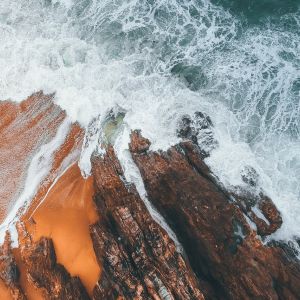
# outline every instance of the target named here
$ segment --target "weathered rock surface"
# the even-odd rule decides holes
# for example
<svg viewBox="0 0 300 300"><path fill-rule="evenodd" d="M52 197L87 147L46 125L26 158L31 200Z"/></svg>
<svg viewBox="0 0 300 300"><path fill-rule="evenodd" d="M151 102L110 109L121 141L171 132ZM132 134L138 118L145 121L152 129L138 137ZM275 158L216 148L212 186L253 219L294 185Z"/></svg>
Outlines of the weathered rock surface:
<svg viewBox="0 0 300 300"><path fill-rule="evenodd" d="M20 275L18 267L15 259L13 255L11 247L11 243L9 234L7 234L5 238L5 242L0 249L0 277L9 290L13 299L16 300L27 300L20 286L19 279Z"/></svg>
<svg viewBox="0 0 300 300"><path fill-rule="evenodd" d="M32 242L31 238L23 227L19 232L21 244L21 256L27 268L28 275L27 275L35 287L43 290L46 299L54 300L63 300L67 299L72 300L86 300L90 299L81 281L78 277L72 277L62 265L57 263L54 246L52 240L48 238L42 238L37 242Z"/></svg>
<svg viewBox="0 0 300 300"><path fill-rule="evenodd" d="M204 299L199 283L189 264L176 249L175 245L166 232L154 221L133 185L126 182L124 178L122 169L115 155L112 147L108 147L103 157L93 157L93 173L96 191L95 202L103 217L100 222L91 227L91 233L96 255L103 268L103 273L94 291L94 299L114 299L118 296L128 299ZM145 145L140 144L140 152Z"/></svg>
<svg viewBox="0 0 300 300"><path fill-rule="evenodd" d="M126 182L121 166L111 146L107 146L104 156L92 156L92 177L83 180L78 167L74 165L64 173L66 167L78 159L84 132L77 123L71 126L63 144L53 152L53 160L50 173L45 177L31 203L31 207L22 216L23 225L18 226L20 248L12 250L9 235L0 249L0 299L7 299L9 290L12 299L20 300L65 299L90 299L88 292L93 299L249 299L300 299L300 271L299 262L275 242L269 248L260 241L277 230L282 225L282 218L271 199L263 194L243 191L227 191L218 181L203 160L217 145L213 135L213 124L208 116L200 112L182 118L177 133L184 141L165 152L150 152L150 142L141 136L140 132L134 132L131 137L130 152L140 171L150 200L176 234L184 249L184 255L180 252L166 230L155 222L133 184ZM65 118L64 112L51 101L52 97L37 93L20 104L0 102L0 164L2 168L0 178L4 183L0 189L0 220L6 215L8 205L20 192L28 166L37 149L53 138ZM107 142L114 142L114 134L124 116L123 114L107 120L104 130ZM253 168L247 167L241 175L244 183L254 190L259 191L259 177ZM27 291L29 284L31 289L39 292L37 297ZM11 163L10 155L15 157L15 164Z"/></svg>
<svg viewBox="0 0 300 300"><path fill-rule="evenodd" d="M195 112L193 116L186 115L182 117L178 124L178 128L177 133L178 137L185 139L191 140L195 144L199 145L199 151L202 157L207 157L212 150L216 147L218 143L214 137L213 132L213 124L211 118L207 115L201 112Z"/></svg>
<svg viewBox="0 0 300 300"><path fill-rule="evenodd" d="M262 194L256 196L249 193L240 194L230 193L230 195L234 198L235 202L244 214L248 216L251 221L255 224L257 229L257 233L262 237L267 236L275 232L281 227L282 223L282 218L276 207L270 198Z"/></svg>
<svg viewBox="0 0 300 300"><path fill-rule="evenodd" d="M197 147L188 141L170 149L166 152L152 152L148 150L151 144L136 131L132 134L130 148L133 157L142 175L149 198L158 210L165 218L179 238L190 260L191 264L199 277L207 280L212 284L219 299L299 299L300 291L300 271L299 264L288 259L280 248L266 246L256 237L256 232L251 229L240 209L216 182L205 164L201 159ZM270 223L281 223L280 216L270 200L261 201L261 207Z"/></svg>
<svg viewBox="0 0 300 300"><path fill-rule="evenodd" d="M223 190L227 197L233 197L236 203L239 207L250 219L257 227L257 233L263 237L274 233L282 224L282 219L274 204L271 199L266 196L261 191L258 196L256 191L250 192L249 190L257 188L259 176L255 170L251 166L246 166L241 175L242 180L251 188L247 190L236 186L236 192L225 190L210 173L209 168L201 161L209 155L209 154L218 144L213 135L213 124L209 116L201 112L196 112L192 118L189 115L183 116L178 125L177 135L185 140L192 141L192 144L188 143L181 143L181 148L186 148L185 155L198 170L202 175L208 178ZM140 144L147 144L144 139L141 139ZM199 147L191 147L193 144Z"/></svg>

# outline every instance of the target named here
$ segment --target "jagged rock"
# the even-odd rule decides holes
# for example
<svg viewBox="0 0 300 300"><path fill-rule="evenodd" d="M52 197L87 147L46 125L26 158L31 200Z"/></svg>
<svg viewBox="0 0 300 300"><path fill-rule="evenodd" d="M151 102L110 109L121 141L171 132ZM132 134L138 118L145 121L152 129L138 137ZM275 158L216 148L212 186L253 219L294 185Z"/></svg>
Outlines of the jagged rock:
<svg viewBox="0 0 300 300"><path fill-rule="evenodd" d="M269 197L262 195L261 195L259 200L258 203L258 207L255 209L258 209L263 216L263 218L260 218L256 211L251 210L247 212L247 214L252 221L256 224L257 228L257 233L261 236L263 237L271 234L275 232L281 227L282 223L282 218L280 214L272 201Z"/></svg>
<svg viewBox="0 0 300 300"><path fill-rule="evenodd" d="M212 130L213 124L209 116L201 112L196 112L192 118L187 115L182 117L179 123L177 132L178 136L184 139L185 141L180 143L181 150L184 149L186 157L192 165L194 165L200 174L216 184L228 197L230 196L234 198L237 204L241 209L251 220L257 226L257 232L260 236L264 237L273 233L281 227L282 223L282 219L280 214L274 205L271 199L266 196L262 193L258 196L244 189L237 187L237 191L228 191L218 183L216 179L205 164L199 157L206 158L212 150L217 146L217 142L214 138ZM254 168L250 166L246 166L241 173L242 180L252 188L258 188L259 175ZM141 137L142 143L143 145L147 144L149 149L150 145L149 141L145 142L145 138ZM140 147L133 141L131 142L136 144L131 146L133 152L137 152L134 148ZM187 140L191 142L199 147L194 147L190 142L184 142Z"/></svg>
<svg viewBox="0 0 300 300"><path fill-rule="evenodd" d="M94 291L94 299L104 299L108 298L115 299L119 296L125 297L127 299L147 299L149 298L142 283L139 279L136 268L132 264L130 258L122 245L109 229L107 224L103 223L98 223L91 227L91 234L94 245L96 255L104 269L107 275L103 274L102 275Z"/></svg>
<svg viewBox="0 0 300 300"><path fill-rule="evenodd" d="M270 226L269 232L272 233L274 232L281 227L283 221L279 211L277 209L272 200L268 197L264 195L261 195L261 199L259 203L259 208L262 212L267 220L268 220L270 224L269 228Z"/></svg>
<svg viewBox="0 0 300 300"><path fill-rule="evenodd" d="M130 148L133 158L141 172L149 198L171 227L181 242L186 254L181 254L168 234L152 217L133 185L126 182L122 169L111 146L107 146L105 155L101 157L94 156L92 162L96 193L94 199L101 220L89 227L94 250L101 269L101 275L93 291L93 299L205 299L283 299L298 299L300 294L300 273L299 264L291 247L279 242L269 243L270 247L264 245L257 235L263 237L276 231L282 225L282 219L272 200L263 194L235 194L222 187L203 160L217 144L214 139L211 119L205 114L199 112L182 118L178 132L183 141L166 152L150 152L150 141L142 137L140 132L133 132ZM0 125L3 150L2 161L5 171L0 179L5 183L0 191L4 209L20 190L29 160L39 147L52 138L65 117L65 113L51 101L52 97L37 93L20 104L5 102L0 105ZM79 278L71 276L63 265L57 263L53 241L44 237L34 243L23 226L19 231L21 258L19 252L14 252L21 270L28 272L27 277L34 286L43 290L45 299L90 299ZM14 299L22 300L26 298L19 284L19 271L7 236L4 244L0 249L0 277L10 291ZM82 135L81 128L75 130L54 156L54 168L58 169L66 154L79 145L75 140ZM106 143L113 142L121 121L124 115L111 112L103 125ZM241 174L244 183L254 190L258 190L259 177L255 170L248 166ZM248 225L246 216L257 225L257 233ZM7 158L13 154L17 159L13 165ZM22 286L27 294L26 285L22 280ZM90 130L92 136L94 128L92 123ZM25 148L24 154L17 150ZM15 134L11 128L17 128Z"/></svg>
<svg viewBox="0 0 300 300"><path fill-rule="evenodd" d="M281 216L279 212L271 199L262 193L258 195L254 195L249 192L243 191L238 193L230 192L230 194L234 199L235 202L239 207L250 219L256 226L257 233L262 237L267 236L277 231L281 226L283 221Z"/></svg>
<svg viewBox="0 0 300 300"><path fill-rule="evenodd" d="M181 138L191 140L195 144L199 145L200 153L203 158L209 156L209 154L218 144L214 137L212 129L213 128L213 124L209 116L201 112L196 112L193 117L186 115L181 118L178 124L177 135Z"/></svg>
<svg viewBox="0 0 300 300"><path fill-rule="evenodd" d="M116 289L112 286L112 282L109 278L106 273L106 270L103 270L101 274L100 278L95 287L93 291L93 299L100 299L113 300L118 299L118 295L120 295L121 291L115 290ZM119 298L122 299L122 297Z"/></svg>
<svg viewBox="0 0 300 300"><path fill-rule="evenodd" d="M48 238L42 238L36 242L32 242L30 237L23 227L19 232L19 238L21 241L21 255L27 269L29 279L34 285L34 286L43 290L46 298L52 300L86 300L90 299L81 281L78 277L72 277L62 265L57 263L54 246L52 240Z"/></svg>
<svg viewBox="0 0 300 300"><path fill-rule="evenodd" d="M137 142L139 143L135 143L135 141L132 141L131 146L133 150L134 148L134 152L139 153L140 153L140 154L145 152L149 149L150 145L150 141L147 139L141 136L141 139ZM138 132L140 132L139 130Z"/></svg>
<svg viewBox="0 0 300 300"><path fill-rule="evenodd" d="M102 216L102 220L91 227L91 234L96 255L105 272L100 279L94 291L94 298L100 297L104 299L116 299L117 295L127 299L204 299L199 287L199 283L189 264L176 249L175 244L170 238L165 230L160 227L152 218L145 205L139 196L134 185L127 183L123 176L123 171L115 155L112 147L108 147L103 157L94 156L92 160L92 172L94 177L96 193L95 202ZM144 153L147 148L147 142L144 138L135 150L139 153Z"/></svg>
<svg viewBox="0 0 300 300"><path fill-rule="evenodd" d="M241 173L241 177L244 182L252 187L256 187L259 179L259 175L258 174L254 168L250 166L245 166Z"/></svg>
<svg viewBox="0 0 300 300"><path fill-rule="evenodd" d="M214 288L218 299L298 299L300 292L300 269L298 263L288 260L282 249L275 247L267 247L257 238L256 232L251 229L239 207L230 199L230 195L223 190L216 182L199 155L195 155L197 147L190 142L186 142L180 146L170 148L167 152L154 152L148 151L141 153L137 152L139 141L146 144L139 132L132 132L130 150L143 178L149 199L165 218L179 238L198 277L208 280ZM270 221L280 223L280 217L268 200L261 206Z"/></svg>
<svg viewBox="0 0 300 300"><path fill-rule="evenodd" d="M281 227L282 223L282 218L280 213L277 209L272 200L263 193L258 184L259 180L259 175L253 167L249 166L245 166L241 173L241 177L244 182L248 185L248 190L240 186L233 187L230 191L224 191L227 193L233 198L235 202L239 207L250 219L256 226L257 233L262 237L268 236L276 231Z"/></svg>
<svg viewBox="0 0 300 300"><path fill-rule="evenodd" d="M7 232L4 243L0 248L0 278L8 288L14 300L27 300L20 286L19 281L20 273L15 259L12 252L11 245L10 236Z"/></svg>

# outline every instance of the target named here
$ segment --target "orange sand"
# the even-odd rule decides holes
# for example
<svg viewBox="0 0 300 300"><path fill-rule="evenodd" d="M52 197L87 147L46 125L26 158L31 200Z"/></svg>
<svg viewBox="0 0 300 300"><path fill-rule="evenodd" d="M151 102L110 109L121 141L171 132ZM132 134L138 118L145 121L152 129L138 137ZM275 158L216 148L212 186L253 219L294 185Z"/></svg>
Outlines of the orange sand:
<svg viewBox="0 0 300 300"><path fill-rule="evenodd" d="M45 298L42 293L42 291L34 287L32 283L28 281L27 276L26 269L24 263L22 262L21 255L19 249L13 249L13 253L20 271L20 284L22 288L22 289L26 296L28 300L44 300ZM0 294L2 298L1 290Z"/></svg>
<svg viewBox="0 0 300 300"><path fill-rule="evenodd" d="M64 142L61 146L53 155L54 156L51 170L48 175L43 181L40 186L36 194L32 200L29 208L26 215L31 215L32 213L40 203L41 201L46 195L51 186L55 180L59 176L59 172L61 172L61 168L66 158L72 153L77 150L81 148L84 132L82 128L77 124L73 124Z"/></svg>
<svg viewBox="0 0 300 300"><path fill-rule="evenodd" d="M92 177L86 180L82 178L78 165L74 164L57 182L51 190L42 204L33 212L32 216L27 216L28 220L26 225L34 240L38 240L40 237L44 236L52 238L54 243L58 262L64 265L67 270L73 275L78 275L90 294L98 279L100 274L100 269L97 263L92 244L89 232L89 225L97 221L98 217L92 198L94 193Z"/></svg>
<svg viewBox="0 0 300 300"><path fill-rule="evenodd" d="M13 299L7 287L6 287L2 281L1 279L0 282L0 299L3 300L13 300Z"/></svg>
<svg viewBox="0 0 300 300"><path fill-rule="evenodd" d="M30 207L22 219L35 241L44 236L52 238L54 243L58 262L62 264L73 276L78 275L90 294L100 275L100 269L96 260L89 232L89 225L97 221L98 216L92 200L94 192L92 178L84 180L76 163L66 171L47 194L48 190L61 171L63 164L71 153L75 153L81 147L84 131L75 123L71 128L64 143L54 154L54 161L50 172L42 183L33 200ZM16 197L24 181L27 168L32 156L41 145L54 136L65 115L52 101L50 96L45 96L41 93L37 93L20 104L16 104L8 101L0 103L0 181L2 188L0 186L0 223L4 218L9 206ZM29 300L43 300L42 291L37 289L28 281L25 267L21 260L19 250L14 248L14 254L21 273L20 283ZM0 279L0 299L7 300L13 299Z"/></svg>

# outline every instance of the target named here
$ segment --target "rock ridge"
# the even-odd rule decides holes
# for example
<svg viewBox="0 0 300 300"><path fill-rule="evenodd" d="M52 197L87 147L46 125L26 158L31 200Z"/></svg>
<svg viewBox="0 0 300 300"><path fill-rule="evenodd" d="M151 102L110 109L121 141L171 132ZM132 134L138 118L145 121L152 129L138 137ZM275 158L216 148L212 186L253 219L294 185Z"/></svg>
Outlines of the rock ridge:
<svg viewBox="0 0 300 300"><path fill-rule="evenodd" d="M55 159L47 185L42 185L31 206L18 225L19 249L12 249L9 233L0 249L0 278L10 294L10 299L19 300L31 299L23 285L24 278L42 295L32 300L51 299L71 300L100 299L152 299L156 300L205 299L300 299L300 263L275 242L267 245L262 242L282 226L282 218L274 203L258 187L257 173L250 166L245 169L241 175L244 182L252 188L259 190L257 194L237 188L233 190L226 190L205 163L205 159L217 145L213 132L213 123L206 114L198 112L191 116L184 116L177 132L181 142L165 151L151 151L151 142L142 136L142 131L132 131L130 141L129 150L144 183L148 199L173 231L183 247L183 252L179 251L167 232L153 219L134 184L126 181L123 170L112 145L105 145L101 154L92 156L92 176L84 180L77 165L63 175L71 177L67 189L61 188L68 180L54 182L57 172L70 153L78 154L85 131L77 124L73 124L64 144L54 153ZM53 136L65 118L65 113L51 101L53 97L37 93L19 105L8 102L0 103L0 135L5 143L5 154L9 154L16 137L22 136L22 125L26 124L28 131L24 132L26 139L35 138L30 141L29 158L38 146ZM39 195L47 194L48 188L54 181L53 193L45 214L55 207L54 202L68 199L69 204L60 217L61 224L66 224L64 213L76 209L70 230L79 234L79 224L84 227L84 237L72 245L82 253L84 240L88 246L85 253L74 257L91 257L89 273L80 273L80 268L84 268L84 264L78 263L75 272L67 261L58 260L62 249L51 231L34 236L32 229L43 217L43 213L37 218L36 211L41 211ZM18 161L16 166L12 165L2 177L21 181L27 162ZM14 190L12 180L0 190L5 209ZM123 116L109 126L107 143L114 140L114 129L122 120ZM28 142L23 140L11 150L15 150ZM6 295L0 286L0 298L8 299ZM11 135L10 128L16 124L18 130ZM57 209L54 214L54 224L58 223ZM83 215L83 208L86 214L79 223L79 214ZM87 280L93 271L92 281Z"/></svg>

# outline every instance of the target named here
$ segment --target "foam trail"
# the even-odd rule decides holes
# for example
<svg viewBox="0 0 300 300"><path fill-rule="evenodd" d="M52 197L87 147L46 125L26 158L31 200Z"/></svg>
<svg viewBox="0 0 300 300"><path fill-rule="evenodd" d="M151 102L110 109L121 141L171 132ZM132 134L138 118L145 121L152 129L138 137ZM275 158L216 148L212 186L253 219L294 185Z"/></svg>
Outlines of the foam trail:
<svg viewBox="0 0 300 300"><path fill-rule="evenodd" d="M71 124L70 119L66 118L60 126L54 138L50 142L46 144L41 146L39 150L33 158L28 169L26 179L24 185L24 189L7 216L1 225L0 230L0 242L3 243L4 242L5 234L8 229L13 233L15 233L15 225L18 220L21 211L25 211L40 185L42 181L50 172L53 160L53 155L58 148L62 145L69 131ZM12 243L13 247L16 247L18 242L17 235L12 233Z"/></svg>
<svg viewBox="0 0 300 300"><path fill-rule="evenodd" d="M169 226L163 217L156 209L148 199L147 193L145 189L144 183L138 168L134 162L131 155L130 151L128 149L126 150L127 147L130 142L130 130L124 126L122 132L118 137L115 143L115 150L124 172L124 175L127 181L134 183L137 190L140 196L147 208L154 221L158 223L168 234L171 239L173 240L178 251L181 253L183 252L183 248L172 229Z"/></svg>

